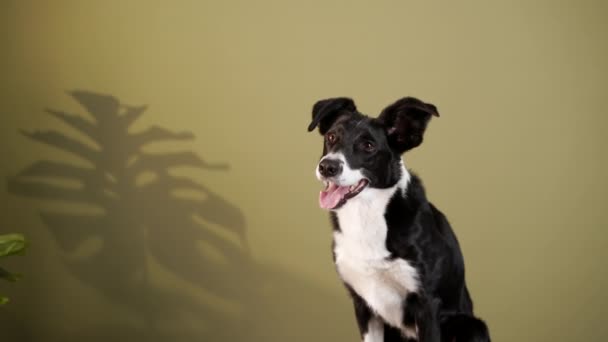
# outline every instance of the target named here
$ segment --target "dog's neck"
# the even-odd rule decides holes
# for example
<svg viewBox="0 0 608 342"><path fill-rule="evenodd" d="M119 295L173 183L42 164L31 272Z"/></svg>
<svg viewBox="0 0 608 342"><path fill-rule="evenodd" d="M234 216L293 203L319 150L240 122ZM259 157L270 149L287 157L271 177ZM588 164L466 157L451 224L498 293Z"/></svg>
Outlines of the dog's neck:
<svg viewBox="0 0 608 342"><path fill-rule="evenodd" d="M351 199L340 208L337 211L338 214L345 209L356 207L359 209L368 209L383 214L390 200L398 189L404 196L407 188L407 187L411 179L411 175L406 168L402 158L400 161L400 177L396 184L391 187L382 189L368 187L355 197Z"/></svg>
<svg viewBox="0 0 608 342"><path fill-rule="evenodd" d="M354 245L358 249L362 247L360 244L366 245L368 251L377 251L386 254L387 252L384 246L387 230L386 222L384 216L389 203L398 190L404 195L410 180L411 176L405 167L403 161L401 161L401 176L398 182L392 187L383 189L373 188L366 188L358 195L350 200L343 206L335 212L341 233L358 241ZM385 255L369 255L365 257L378 258L386 257ZM381 244L376 248L373 246L367 246L371 244Z"/></svg>

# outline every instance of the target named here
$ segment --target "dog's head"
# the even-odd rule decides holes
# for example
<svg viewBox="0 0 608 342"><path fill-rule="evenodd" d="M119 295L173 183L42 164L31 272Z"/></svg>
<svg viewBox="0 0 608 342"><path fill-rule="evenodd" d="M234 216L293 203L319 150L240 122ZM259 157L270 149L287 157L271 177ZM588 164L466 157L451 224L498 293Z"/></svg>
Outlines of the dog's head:
<svg viewBox="0 0 608 342"><path fill-rule="evenodd" d="M416 147L422 143L424 131L432 115L439 116L435 106L411 97L405 97L384 109L378 118L371 118L358 112L352 98L332 98L319 101L313 106L312 121L307 129L311 131L318 127L320 134L324 136L323 154L316 169L317 178L325 183L326 188L320 193L319 201L322 208L333 210L339 208L353 198L369 188L385 189L394 186L402 176L402 168L401 155L406 151Z"/></svg>

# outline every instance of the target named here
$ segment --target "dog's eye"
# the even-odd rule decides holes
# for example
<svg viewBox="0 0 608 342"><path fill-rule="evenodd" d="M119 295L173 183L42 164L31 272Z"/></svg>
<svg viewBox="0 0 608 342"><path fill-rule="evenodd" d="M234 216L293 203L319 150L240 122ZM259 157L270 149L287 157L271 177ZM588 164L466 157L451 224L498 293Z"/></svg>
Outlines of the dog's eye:
<svg viewBox="0 0 608 342"><path fill-rule="evenodd" d="M362 145L363 149L368 152L372 152L375 151L375 145L370 141L364 141Z"/></svg>
<svg viewBox="0 0 608 342"><path fill-rule="evenodd" d="M326 137L328 142L331 144L335 143L337 139L337 136L333 133L328 133Z"/></svg>

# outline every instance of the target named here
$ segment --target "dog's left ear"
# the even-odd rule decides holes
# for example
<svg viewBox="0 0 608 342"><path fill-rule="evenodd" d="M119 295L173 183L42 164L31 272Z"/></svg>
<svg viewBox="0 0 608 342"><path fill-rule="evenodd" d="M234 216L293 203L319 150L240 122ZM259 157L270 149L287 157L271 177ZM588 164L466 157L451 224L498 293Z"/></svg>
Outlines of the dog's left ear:
<svg viewBox="0 0 608 342"><path fill-rule="evenodd" d="M414 148L422 143L424 132L429 121L432 116L439 116L437 109L434 105L426 103L418 99L411 97L404 97L383 110L378 119L386 128L388 138L390 143L399 153L403 153L408 150Z"/></svg>
<svg viewBox="0 0 608 342"><path fill-rule="evenodd" d="M353 113L357 110L353 100L345 97L341 97L337 98L331 98L318 101L314 104L312 112L312 121L308 127L309 132L313 131L318 125L320 134L323 135L328 131L337 118L343 115L348 115Z"/></svg>

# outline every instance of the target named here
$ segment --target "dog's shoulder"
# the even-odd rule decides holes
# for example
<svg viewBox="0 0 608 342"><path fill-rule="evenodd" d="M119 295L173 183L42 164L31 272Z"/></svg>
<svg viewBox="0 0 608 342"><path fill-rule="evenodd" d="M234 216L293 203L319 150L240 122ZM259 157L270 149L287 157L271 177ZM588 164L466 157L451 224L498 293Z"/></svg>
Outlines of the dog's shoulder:
<svg viewBox="0 0 608 342"><path fill-rule="evenodd" d="M393 229L403 230L416 223L414 222L421 218L420 211L429 211L429 204L426 195L424 186L419 176L409 170L409 179L406 186L395 193L389 202L387 206L384 214L389 230Z"/></svg>
<svg viewBox="0 0 608 342"><path fill-rule="evenodd" d="M410 177L408 184L405 190L404 196L408 199L410 203L414 204L415 203L420 203L420 204L428 202L426 195L425 187L421 178L412 170L408 170Z"/></svg>

